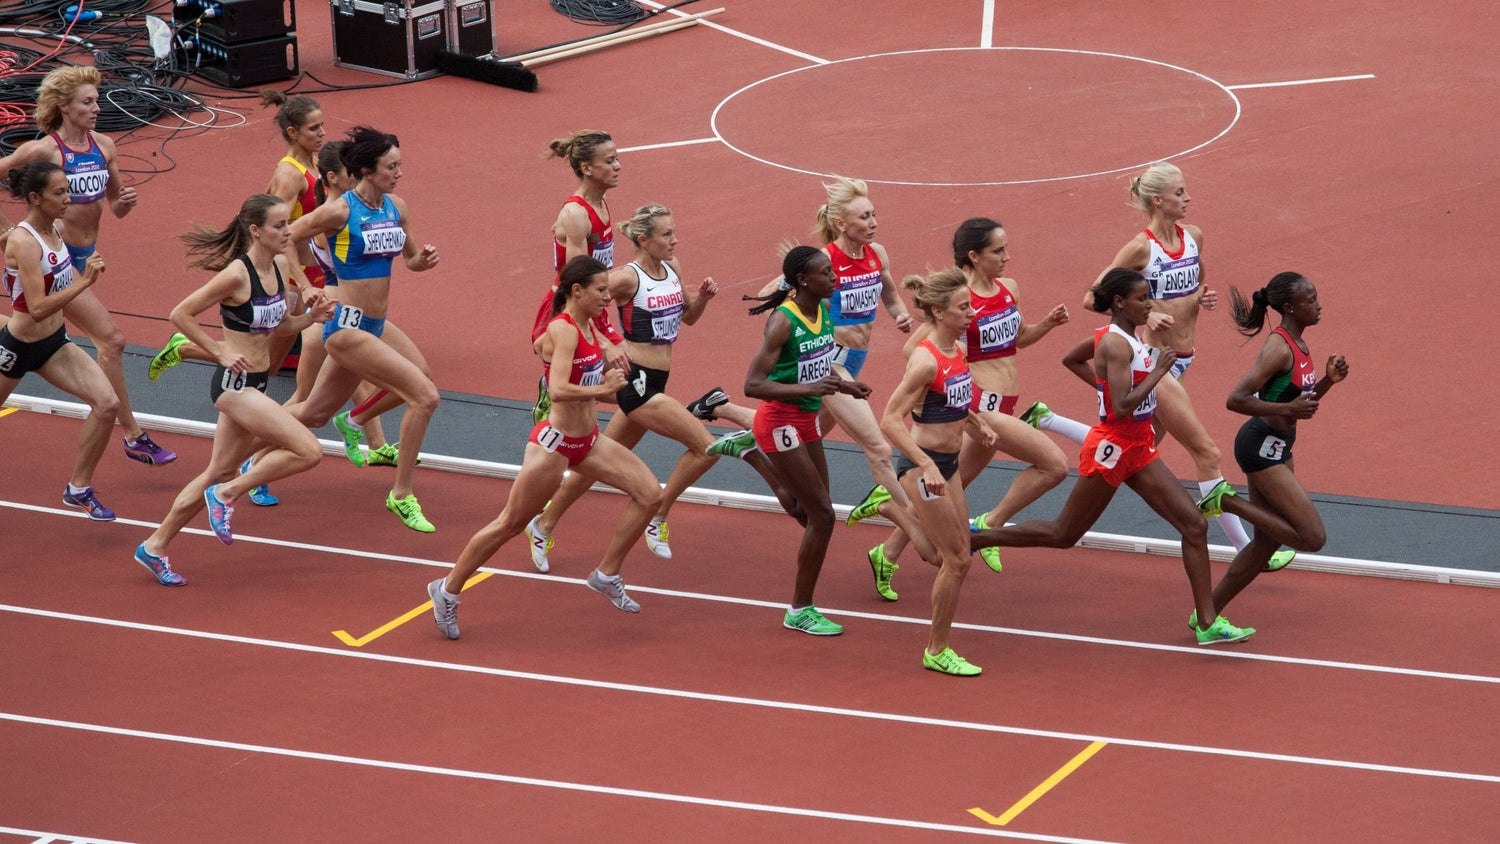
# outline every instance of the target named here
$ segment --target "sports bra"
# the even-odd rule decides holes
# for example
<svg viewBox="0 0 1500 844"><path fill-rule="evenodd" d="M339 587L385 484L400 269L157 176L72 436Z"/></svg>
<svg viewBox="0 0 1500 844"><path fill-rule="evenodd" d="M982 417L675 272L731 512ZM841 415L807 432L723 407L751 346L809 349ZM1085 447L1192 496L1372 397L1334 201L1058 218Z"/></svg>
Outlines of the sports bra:
<svg viewBox="0 0 1500 844"><path fill-rule="evenodd" d="M278 267L273 264L277 285L275 293L267 292L248 254L239 257L246 267L250 282L250 297L246 302L232 306L221 303L219 307L224 330L242 333L265 334L274 331L286 315L287 305L284 294L285 290L284 281Z"/></svg>

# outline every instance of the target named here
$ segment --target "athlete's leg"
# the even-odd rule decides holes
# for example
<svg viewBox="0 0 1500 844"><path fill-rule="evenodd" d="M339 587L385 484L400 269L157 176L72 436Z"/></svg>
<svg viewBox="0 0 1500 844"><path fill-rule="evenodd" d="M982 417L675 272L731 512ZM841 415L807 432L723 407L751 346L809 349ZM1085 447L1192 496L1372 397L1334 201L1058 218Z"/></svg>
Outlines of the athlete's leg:
<svg viewBox="0 0 1500 844"><path fill-rule="evenodd" d="M79 434L77 451L69 483L76 488L92 487L92 476L108 444L118 406L117 395L101 369L83 350L71 343L65 343L36 373L60 389L83 400L90 407Z"/></svg>

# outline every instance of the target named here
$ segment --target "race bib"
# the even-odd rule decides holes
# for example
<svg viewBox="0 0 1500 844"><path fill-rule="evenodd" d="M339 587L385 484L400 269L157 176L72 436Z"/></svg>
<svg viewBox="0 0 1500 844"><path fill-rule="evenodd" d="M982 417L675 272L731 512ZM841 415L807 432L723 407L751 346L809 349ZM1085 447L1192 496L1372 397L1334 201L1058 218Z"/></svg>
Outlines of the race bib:
<svg viewBox="0 0 1500 844"><path fill-rule="evenodd" d="M1259 456L1267 460L1280 461L1284 459L1287 444L1285 440L1277 437L1268 435L1263 441L1258 452Z"/></svg>
<svg viewBox="0 0 1500 844"><path fill-rule="evenodd" d="M998 393L987 390L981 390L977 408L979 413L998 412L1002 405L1004 396Z"/></svg>
<svg viewBox="0 0 1500 844"><path fill-rule="evenodd" d="M8 348L0 347L0 372L10 372L18 359L17 355Z"/></svg>
<svg viewBox="0 0 1500 844"><path fill-rule="evenodd" d="M938 500L943 495L930 492L924 477L918 479L919 495L924 500Z"/></svg>
<svg viewBox="0 0 1500 844"><path fill-rule="evenodd" d="M220 387L223 392L243 392L246 382L246 373L226 369L222 375Z"/></svg>
<svg viewBox="0 0 1500 844"><path fill-rule="evenodd" d="M406 233L397 220L377 220L362 224L361 230L364 256L369 257L387 257L401 254L406 240Z"/></svg>
<svg viewBox="0 0 1500 844"><path fill-rule="evenodd" d="M838 293L840 300L840 311L844 317L862 317L873 313L878 305L882 288L881 276L877 273L865 278L859 278L840 286Z"/></svg>
<svg viewBox="0 0 1500 844"><path fill-rule="evenodd" d="M795 425L785 425L772 429L772 439L778 452L784 452L794 450L802 444Z"/></svg>
<svg viewBox="0 0 1500 844"><path fill-rule="evenodd" d="M1012 306L1004 311L982 315L976 319L980 353L993 353L1013 347L1021 325L1021 316L1016 308Z"/></svg>
<svg viewBox="0 0 1500 844"><path fill-rule="evenodd" d="M968 410L971 403L972 393L972 378L970 373L966 371L948 379L945 383L947 408Z"/></svg>
<svg viewBox="0 0 1500 844"><path fill-rule="evenodd" d="M681 318L681 313L680 309L671 313L655 316L651 320L652 336L651 343L664 344L673 342L677 339Z"/></svg>
<svg viewBox="0 0 1500 844"><path fill-rule="evenodd" d="M612 238L611 240L597 241L592 245L591 256L606 267L613 268L613 264L614 246Z"/></svg>
<svg viewBox="0 0 1500 844"><path fill-rule="evenodd" d="M1094 459L1095 463L1107 469L1111 469L1115 467L1121 455L1122 447L1106 439L1101 439L1095 450Z"/></svg>
<svg viewBox="0 0 1500 844"><path fill-rule="evenodd" d="M341 329L359 329L364 316L362 309L352 306L340 304L334 318L336 326Z"/></svg>
<svg viewBox="0 0 1500 844"><path fill-rule="evenodd" d="M544 425L536 434L535 440L548 454L555 453L563 438L563 433L549 425Z"/></svg>
<svg viewBox="0 0 1500 844"><path fill-rule="evenodd" d="M798 383L805 384L814 383L830 375L832 371L832 365L835 349L834 344L828 343L820 348L800 354L798 360Z"/></svg>
<svg viewBox="0 0 1500 844"><path fill-rule="evenodd" d="M604 363L602 359L596 361L585 368L581 374L579 386L596 386L602 384L604 368Z"/></svg>

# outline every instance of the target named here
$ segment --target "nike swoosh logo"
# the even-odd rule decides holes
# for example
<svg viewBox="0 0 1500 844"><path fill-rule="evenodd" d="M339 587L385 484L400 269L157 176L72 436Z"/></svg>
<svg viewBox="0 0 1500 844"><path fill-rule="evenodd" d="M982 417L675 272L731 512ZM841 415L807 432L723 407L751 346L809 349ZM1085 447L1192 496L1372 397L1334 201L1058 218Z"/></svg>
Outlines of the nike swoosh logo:
<svg viewBox="0 0 1500 844"><path fill-rule="evenodd" d="M842 273L851 271L855 268L851 265L849 266L842 266L838 267L838 272Z"/></svg>

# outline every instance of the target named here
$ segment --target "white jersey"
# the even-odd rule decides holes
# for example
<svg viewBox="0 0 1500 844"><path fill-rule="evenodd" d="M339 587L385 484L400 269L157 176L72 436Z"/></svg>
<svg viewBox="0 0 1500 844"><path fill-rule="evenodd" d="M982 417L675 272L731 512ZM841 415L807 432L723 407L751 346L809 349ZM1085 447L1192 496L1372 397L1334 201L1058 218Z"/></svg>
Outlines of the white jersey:
<svg viewBox="0 0 1500 844"><path fill-rule="evenodd" d="M685 304L685 297L678 275L670 264L662 263L666 276L661 279L652 278L636 261L627 266L636 274L637 286L632 299L619 307L623 337L633 342L656 344L669 344L676 341Z"/></svg>
<svg viewBox="0 0 1500 844"><path fill-rule="evenodd" d="M1150 253L1147 264L1142 273L1150 287L1150 298L1154 300L1178 298L1198 293L1201 269L1197 242L1180 226L1175 227L1181 246L1176 254L1168 252L1149 229L1145 230L1150 248Z"/></svg>

